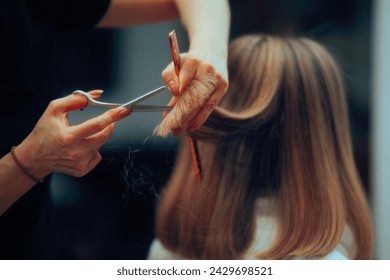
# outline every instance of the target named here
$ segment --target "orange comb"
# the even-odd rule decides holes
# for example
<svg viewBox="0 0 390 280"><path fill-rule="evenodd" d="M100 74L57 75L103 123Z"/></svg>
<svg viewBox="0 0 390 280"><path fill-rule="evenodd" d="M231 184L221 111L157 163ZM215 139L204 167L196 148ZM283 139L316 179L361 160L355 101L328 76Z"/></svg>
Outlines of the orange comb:
<svg viewBox="0 0 390 280"><path fill-rule="evenodd" d="M199 155L196 140L189 136L188 135L187 139L189 143L192 159L194 169L196 178L199 182L200 181L202 177L202 173ZM176 75L179 76L180 68L180 52L179 48L176 34L175 30L174 30L169 33L169 39L170 47L172 58L174 64L175 70Z"/></svg>

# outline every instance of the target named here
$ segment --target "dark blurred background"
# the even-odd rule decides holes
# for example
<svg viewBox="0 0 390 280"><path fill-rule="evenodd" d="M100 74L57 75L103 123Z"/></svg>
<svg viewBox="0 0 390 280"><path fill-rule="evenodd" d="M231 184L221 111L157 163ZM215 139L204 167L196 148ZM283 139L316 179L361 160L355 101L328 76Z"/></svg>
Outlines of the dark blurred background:
<svg viewBox="0 0 390 280"><path fill-rule="evenodd" d="M51 184L52 201L55 207L55 231L59 239L59 259L142 259L146 257L147 249L153 237L153 220L158 191L166 181L172 168L177 142L174 137L163 139L153 136L153 130L161 118L159 113L136 113L118 124L111 140L102 149L104 159L98 167L85 177L77 179L60 174L53 176ZM369 150L370 116L370 54L372 1L366 0L230 0L232 16L231 39L243 34L256 32L304 35L319 41L329 49L340 63L345 74L355 154L360 174L370 196ZM163 84L160 73L170 61L167 34L173 29L177 29L182 52L187 48L187 36L179 22L171 22L118 30L95 30L89 36L69 35L58 38L56 57L58 80L66 94L78 88L85 90L100 88L105 90L102 100L123 102ZM88 108L84 111L72 113L69 118L74 124L102 112ZM156 103L166 103L170 97L168 93L150 101Z"/></svg>

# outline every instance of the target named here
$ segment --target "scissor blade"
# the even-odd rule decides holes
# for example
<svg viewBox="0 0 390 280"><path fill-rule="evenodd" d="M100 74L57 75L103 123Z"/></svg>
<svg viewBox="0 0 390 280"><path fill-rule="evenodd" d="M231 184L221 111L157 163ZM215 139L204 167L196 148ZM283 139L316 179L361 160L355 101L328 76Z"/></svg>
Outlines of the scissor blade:
<svg viewBox="0 0 390 280"><path fill-rule="evenodd" d="M139 97L121 105L121 107L123 107L127 108L131 110L133 106L149 98L166 90L166 86L162 86L143 95Z"/></svg>
<svg viewBox="0 0 390 280"><path fill-rule="evenodd" d="M132 106L131 107L131 111L134 112L155 112L168 111L172 110L173 107L169 106L165 106L149 105L134 105Z"/></svg>

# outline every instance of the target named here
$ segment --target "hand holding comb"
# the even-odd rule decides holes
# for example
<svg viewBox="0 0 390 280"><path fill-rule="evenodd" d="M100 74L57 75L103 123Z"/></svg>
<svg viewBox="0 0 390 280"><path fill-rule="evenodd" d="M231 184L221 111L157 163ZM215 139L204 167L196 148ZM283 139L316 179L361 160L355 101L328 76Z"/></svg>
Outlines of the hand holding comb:
<svg viewBox="0 0 390 280"><path fill-rule="evenodd" d="M176 34L175 30L174 30L169 33L169 37L170 49L174 66L176 75L179 77L180 67L180 52L179 48ZM187 139L189 143L195 175L197 180L200 181L202 177L201 167L198 149L197 150L197 145L196 140L189 136L187 136Z"/></svg>

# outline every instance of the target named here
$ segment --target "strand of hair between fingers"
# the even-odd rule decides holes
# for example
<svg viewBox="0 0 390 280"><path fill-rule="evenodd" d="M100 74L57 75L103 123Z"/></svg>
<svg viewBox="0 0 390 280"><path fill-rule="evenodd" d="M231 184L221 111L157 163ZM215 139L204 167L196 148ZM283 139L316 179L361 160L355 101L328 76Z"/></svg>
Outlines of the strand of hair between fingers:
<svg viewBox="0 0 390 280"><path fill-rule="evenodd" d="M175 106L156 128L155 127L154 134L163 137L165 137L172 131L179 128L185 119L191 112L199 110L206 102L209 98L213 92L217 84L217 79L213 76L208 74L201 80L194 80L187 88L184 92L179 98Z"/></svg>

